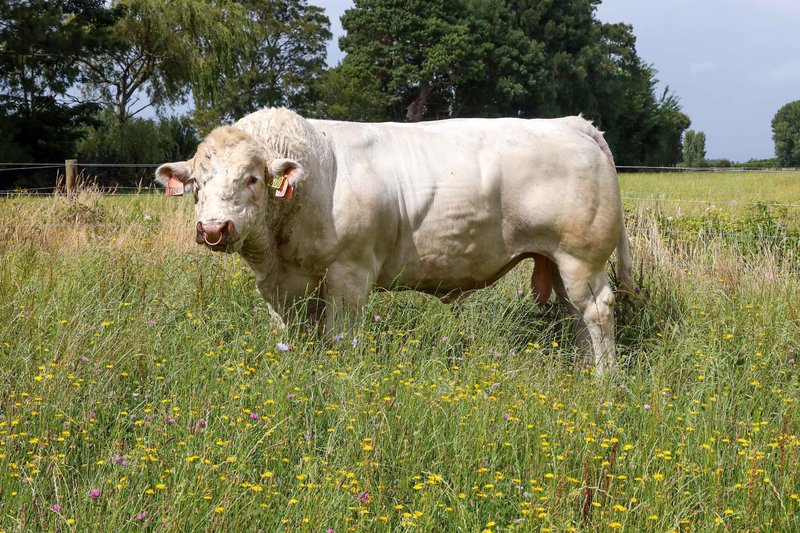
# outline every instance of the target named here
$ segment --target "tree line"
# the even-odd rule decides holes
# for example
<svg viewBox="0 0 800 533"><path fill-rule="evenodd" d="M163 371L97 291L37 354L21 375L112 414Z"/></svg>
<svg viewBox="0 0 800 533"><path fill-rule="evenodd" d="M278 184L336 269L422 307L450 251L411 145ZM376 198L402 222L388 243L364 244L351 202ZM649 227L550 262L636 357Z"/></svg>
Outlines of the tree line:
<svg viewBox="0 0 800 533"><path fill-rule="evenodd" d="M673 92L656 90L656 70L638 57L631 25L602 23L595 16L600 0L539 1L527 0L357 0L341 19L346 34L338 41L345 58L335 67L326 67L326 43L331 39L330 22L323 9L306 0L7 0L0 5L0 162L53 162L72 157L99 163L150 163L191 156L201 134L265 106L287 106L308 117L366 121L414 121L461 117L551 117L582 113L604 131L620 165L673 165L682 160L681 135L691 125ZM169 115L176 108L190 110L181 117ZM105 179L131 178L128 171Z"/></svg>

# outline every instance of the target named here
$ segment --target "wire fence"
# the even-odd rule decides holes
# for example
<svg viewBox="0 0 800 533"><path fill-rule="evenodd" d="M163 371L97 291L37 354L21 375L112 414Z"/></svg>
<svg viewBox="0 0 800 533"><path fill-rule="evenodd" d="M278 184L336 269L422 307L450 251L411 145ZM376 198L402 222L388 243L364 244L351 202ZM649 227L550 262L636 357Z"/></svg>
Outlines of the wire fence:
<svg viewBox="0 0 800 533"><path fill-rule="evenodd" d="M745 207L790 208L799 208L800 203L755 202L743 202L733 198L669 198L655 195L666 194L655 192L627 191L622 198L625 202L687 204L697 204ZM623 172L650 172L667 175L671 173L706 172L797 172L800 179L800 168L791 167L785 168L697 167L670 167L617 165L617 170ZM96 185L96 191L104 195L130 194L134 192L145 193L161 192L162 188L153 181L148 183L142 182L137 186L109 185ZM7 189L0 189L0 197L36 196L50 196L63 192L64 188L60 183L44 187L19 187ZM65 163L46 163L0 162L0 173L14 171L18 172L31 170L64 169ZM82 169L99 168L97 169L156 169L159 163L90 163L78 163Z"/></svg>
<svg viewBox="0 0 800 533"><path fill-rule="evenodd" d="M702 167L674 167L617 165L616 168L618 172L641 172L664 173L707 172L787 172L800 171L800 168L794 167L716 167L712 166Z"/></svg>

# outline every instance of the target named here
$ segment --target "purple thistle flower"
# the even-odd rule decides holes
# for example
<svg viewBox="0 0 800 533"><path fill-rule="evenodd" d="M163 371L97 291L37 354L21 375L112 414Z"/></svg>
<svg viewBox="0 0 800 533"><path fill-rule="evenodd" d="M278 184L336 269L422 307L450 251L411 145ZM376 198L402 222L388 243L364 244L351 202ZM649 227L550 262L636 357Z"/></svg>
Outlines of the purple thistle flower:
<svg viewBox="0 0 800 533"><path fill-rule="evenodd" d="M96 488L91 488L89 492L89 497L95 500L99 498L101 494L101 493L100 489Z"/></svg>
<svg viewBox="0 0 800 533"><path fill-rule="evenodd" d="M249 416L251 420L256 420L260 417L259 416L257 413L253 412L251 412Z"/></svg>
<svg viewBox="0 0 800 533"><path fill-rule="evenodd" d="M382 319L380 315L375 315L374 318L374 320L376 323L381 322Z"/></svg>
<svg viewBox="0 0 800 533"><path fill-rule="evenodd" d="M135 516L136 520L141 521L145 519L148 515L147 511L142 511Z"/></svg>
<svg viewBox="0 0 800 533"><path fill-rule="evenodd" d="M370 498L369 493L365 491L363 491L358 493L357 498L358 501L363 504L368 502Z"/></svg>
<svg viewBox="0 0 800 533"><path fill-rule="evenodd" d="M503 413L502 418L503 416L503 420L507 421L511 418L511 414L506 412L507 413Z"/></svg>
<svg viewBox="0 0 800 533"><path fill-rule="evenodd" d="M49 509L52 511L57 512L61 510L61 506L58 504L52 504Z"/></svg>
<svg viewBox="0 0 800 533"><path fill-rule="evenodd" d="M200 418L197 422L197 427L200 429L202 429L206 427L206 421L204 418Z"/></svg>

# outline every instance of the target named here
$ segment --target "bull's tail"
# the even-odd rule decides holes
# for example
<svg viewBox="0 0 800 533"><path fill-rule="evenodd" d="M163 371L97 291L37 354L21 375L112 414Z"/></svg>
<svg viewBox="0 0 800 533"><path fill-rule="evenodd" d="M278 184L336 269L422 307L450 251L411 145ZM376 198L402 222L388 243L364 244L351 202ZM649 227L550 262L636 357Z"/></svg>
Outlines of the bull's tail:
<svg viewBox="0 0 800 533"><path fill-rule="evenodd" d="M632 262L628 240L623 215L617 247L617 275L626 291L632 294L638 294L640 290L635 281L632 274Z"/></svg>

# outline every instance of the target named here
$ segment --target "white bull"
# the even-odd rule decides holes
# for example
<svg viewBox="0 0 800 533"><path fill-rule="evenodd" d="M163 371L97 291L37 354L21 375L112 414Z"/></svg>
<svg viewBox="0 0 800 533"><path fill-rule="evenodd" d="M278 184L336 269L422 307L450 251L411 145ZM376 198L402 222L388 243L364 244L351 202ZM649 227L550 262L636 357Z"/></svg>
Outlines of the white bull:
<svg viewBox="0 0 800 533"><path fill-rule="evenodd" d="M197 242L217 251L239 252L254 270L259 291L270 305L280 307L315 290L325 304L325 327L331 332L340 315L351 317L363 306L372 288L410 288L449 298L493 283L524 258L535 258L532 288L539 303L548 301L552 288L579 319L579 342L592 349L598 372L614 360L613 293L606 274L606 262L616 247L619 277L628 290L635 290L617 177L611 153L600 132L580 116L543 120L501 119L460 119L411 124L390 123L372 124L310 120L284 109L263 109L208 134L191 160L164 164L156 172L157 180L166 185L191 184L195 196Z"/></svg>

